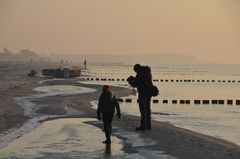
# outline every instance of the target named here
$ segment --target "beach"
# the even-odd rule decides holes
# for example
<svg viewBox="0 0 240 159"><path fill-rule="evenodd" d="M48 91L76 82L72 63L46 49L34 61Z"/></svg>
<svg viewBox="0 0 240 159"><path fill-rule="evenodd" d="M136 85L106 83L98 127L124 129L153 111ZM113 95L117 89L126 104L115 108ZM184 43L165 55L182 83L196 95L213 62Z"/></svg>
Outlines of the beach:
<svg viewBox="0 0 240 159"><path fill-rule="evenodd" d="M2 158L42 158L50 156L53 158L77 158L85 156L79 156L77 152L82 148L77 149L63 148L61 154L54 152L60 147L54 147L53 144L47 148L39 150L36 146L29 149L34 152L43 151L48 151L48 153L40 153L41 155L34 153L28 155L20 152L28 152L27 144L41 141L36 139L36 135L31 135L35 131L44 132L45 129L56 134L51 134L57 136L56 130L61 130L61 125L67 131L69 125L73 125L73 129L79 130L79 138L74 139L73 131L69 128L70 137L75 142L83 136L90 138L88 135L96 136L103 135L100 122L96 120L96 111L91 104L91 102L97 100L101 92L102 85L81 83L84 79L79 78L58 80L54 79L47 79L44 77L29 77L25 75L35 67L38 71L45 67L57 66L54 64L33 64L29 63L11 64L5 63L0 65L0 97L1 101L0 106L0 111L1 127L0 125L1 140L5 142L1 148ZM102 139L96 138L97 143L91 143L95 141L89 139L89 147L81 150L82 154L93 146L100 145L92 149L96 149L98 153L94 154L93 158L109 157L116 158L139 158L139 155L145 158L162 158L205 159L238 159L240 156L240 147L233 143L220 139L175 126L170 123L166 122L153 121L153 125L151 130L140 132L135 132L135 127L139 125L139 117L128 114L123 114L120 120L114 119L113 126L114 126L112 150L112 155L104 156L98 156L105 153L105 147L99 142ZM113 86L113 90L117 97L124 97L132 94L132 90L124 87ZM27 131L20 131L18 138L16 135L17 130L24 126L30 129ZM93 131L90 134L81 132L86 128L88 130L89 125ZM26 105L27 102L34 104L34 106L25 107L21 106L21 102ZM51 124L60 124L59 128L51 129ZM31 136L28 142L21 142L27 135ZM82 120L83 124L78 125L74 120ZM4 136L12 133L12 140L10 134L7 141ZM30 128L26 123L35 124L35 126ZM85 158L91 158L90 154L86 154ZM60 145L67 144L64 139ZM88 141L82 141L86 146ZM59 88L67 91L62 92ZM52 142L57 142L61 139L60 135L60 139ZM30 108L27 112L25 108ZM82 129L77 129L79 125ZM42 147L47 146L43 143ZM33 89L39 88L38 91ZM135 136L134 140L130 139ZM77 145L69 145L72 147Z"/></svg>

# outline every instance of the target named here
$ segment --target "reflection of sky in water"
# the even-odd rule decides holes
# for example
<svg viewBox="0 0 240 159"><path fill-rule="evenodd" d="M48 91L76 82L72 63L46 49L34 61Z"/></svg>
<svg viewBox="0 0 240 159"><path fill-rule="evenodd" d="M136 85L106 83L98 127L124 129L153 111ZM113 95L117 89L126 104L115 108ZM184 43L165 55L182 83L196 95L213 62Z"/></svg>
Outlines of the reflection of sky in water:
<svg viewBox="0 0 240 159"><path fill-rule="evenodd" d="M206 134L222 138L240 145L240 138L238 134L240 133L240 107L235 106L235 101L233 106L223 105L197 105L189 104L191 105L152 104L153 117L155 120L171 122L171 123ZM158 86L161 94L153 99L160 99L160 101L164 99L173 100L173 99L182 100L180 99L187 100L188 99L192 101L196 99L202 100L223 99L225 100L230 99L234 100L239 99L240 89L240 83L237 82L233 83L216 83L210 82L201 83L193 82L195 83L157 82L153 83ZM240 65L234 65L228 66L221 65L215 66L194 66L190 68L186 66L169 66L157 68L153 68L153 79L165 79L172 80L170 79L178 80L182 79L205 80L240 80ZM113 69L108 67L102 68L94 68L90 70L88 74L90 77L107 78L126 78L130 75L135 75L131 68L122 66L118 68L114 65ZM137 103L122 103L121 106L123 112L135 115L139 115ZM112 85L113 81L102 81L106 84ZM87 81L93 84L99 81ZM136 96L131 96L135 102L136 100ZM117 84L117 81L113 83Z"/></svg>
<svg viewBox="0 0 240 159"><path fill-rule="evenodd" d="M65 95L74 95L78 94L87 93L95 92L97 90L95 89L89 88L77 86L65 85L51 85L47 86L43 86L35 88L34 90L39 92L43 92L46 94L36 95L37 96L48 96Z"/></svg>
<svg viewBox="0 0 240 159"><path fill-rule="evenodd" d="M94 126L87 124L82 123L88 121L94 121L94 119L59 119L56 120L45 122L39 127L35 130L14 141L4 148L0 150L1 156L14 157L26 158L43 157L57 157L67 156L75 158L80 157L92 158L100 156L104 154L105 145L101 143L105 138L104 133L98 128ZM122 147L119 139L113 136L113 156L114 154L118 155L124 153L121 151Z"/></svg>
<svg viewBox="0 0 240 159"><path fill-rule="evenodd" d="M135 159L142 158L144 159L149 158L176 159L174 157L167 155L162 152L158 151L154 151L150 149L144 149L148 146L152 146L156 143L150 140L141 139L137 133L131 132L127 132L114 127L114 134L123 138L124 138L126 143L132 145L132 147L135 151L129 154L123 152L123 141L117 137L112 136L112 142L111 146L107 146L101 142L105 139L104 133L98 127L94 126L96 124L102 124L95 120L97 119L83 118L69 118L67 119L59 119L51 121L44 122L40 127L9 144L9 145L0 150L1 157L8 158L73 158L71 159L86 158L131 158ZM91 124L88 122L93 122L93 125Z"/></svg>

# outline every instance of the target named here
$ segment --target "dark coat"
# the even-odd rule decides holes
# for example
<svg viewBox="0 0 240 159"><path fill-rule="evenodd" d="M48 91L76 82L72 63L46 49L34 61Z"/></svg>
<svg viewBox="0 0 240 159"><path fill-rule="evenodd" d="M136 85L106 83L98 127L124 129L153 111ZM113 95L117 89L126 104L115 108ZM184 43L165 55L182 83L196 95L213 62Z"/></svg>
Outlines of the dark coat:
<svg viewBox="0 0 240 159"><path fill-rule="evenodd" d="M151 96L151 86L153 85L152 81L152 77L151 70L148 66L141 66L141 68L135 77L136 78L132 78L128 79L129 84L133 87L136 87L138 91L138 93L139 99L146 98L150 98Z"/></svg>
<svg viewBox="0 0 240 159"><path fill-rule="evenodd" d="M118 102L117 101L116 97L114 96L111 97L108 93L103 92L100 96L98 104L97 113L97 114L104 113L114 113L116 108L118 114L119 112L120 114L120 107Z"/></svg>

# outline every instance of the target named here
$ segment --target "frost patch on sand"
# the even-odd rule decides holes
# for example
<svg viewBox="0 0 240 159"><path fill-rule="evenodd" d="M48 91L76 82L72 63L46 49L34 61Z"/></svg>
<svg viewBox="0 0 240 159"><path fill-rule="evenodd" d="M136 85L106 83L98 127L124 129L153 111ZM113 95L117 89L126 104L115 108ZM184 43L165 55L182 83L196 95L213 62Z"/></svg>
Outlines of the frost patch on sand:
<svg viewBox="0 0 240 159"><path fill-rule="evenodd" d="M54 78L52 79L42 80L37 83L42 84L49 82L58 81L65 80L67 79L59 78Z"/></svg>
<svg viewBox="0 0 240 159"><path fill-rule="evenodd" d="M128 84L125 83L127 82L115 81L117 82L111 81L78 81L78 83L86 84L99 85L108 85L113 86L126 88L130 88Z"/></svg>
<svg viewBox="0 0 240 159"><path fill-rule="evenodd" d="M67 96L65 95L74 95L86 93L91 93L96 91L96 89L89 88L85 87L76 86L66 85L52 85L48 86L43 86L35 88L34 90L39 92L43 92L46 94L38 94L33 96L39 97L54 96L63 95Z"/></svg>

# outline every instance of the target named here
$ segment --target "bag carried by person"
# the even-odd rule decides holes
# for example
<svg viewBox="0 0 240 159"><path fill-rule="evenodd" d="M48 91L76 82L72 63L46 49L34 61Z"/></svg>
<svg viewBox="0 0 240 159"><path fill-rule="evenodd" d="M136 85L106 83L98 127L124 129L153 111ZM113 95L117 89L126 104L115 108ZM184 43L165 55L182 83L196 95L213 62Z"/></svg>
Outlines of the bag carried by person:
<svg viewBox="0 0 240 159"><path fill-rule="evenodd" d="M151 91L151 96L156 97L159 93L159 92L158 88L154 85L152 85L150 89Z"/></svg>

